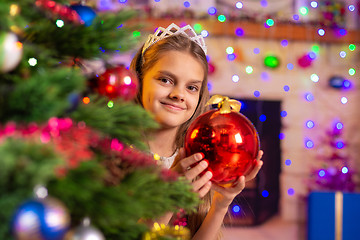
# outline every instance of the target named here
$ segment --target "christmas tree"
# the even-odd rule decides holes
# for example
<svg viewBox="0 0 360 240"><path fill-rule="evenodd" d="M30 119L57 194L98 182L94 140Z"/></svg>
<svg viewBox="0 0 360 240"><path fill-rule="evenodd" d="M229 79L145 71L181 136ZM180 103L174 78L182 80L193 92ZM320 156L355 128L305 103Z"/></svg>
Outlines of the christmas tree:
<svg viewBox="0 0 360 240"><path fill-rule="evenodd" d="M353 192L356 185L354 181L354 172L351 166L351 160L347 151L348 146L343 136L343 124L340 122L336 122L330 129L325 132L325 136L322 137L321 143L317 149L317 163L313 165L313 169L312 169L309 187L311 191L336 191Z"/></svg>
<svg viewBox="0 0 360 240"><path fill-rule="evenodd" d="M107 64L115 52L131 50L139 40L136 33L139 27L128 23L137 13L126 9L116 12L98 12L91 7L63 0L24 0L20 1L0 0L0 6L0 210L0 239L76 239L82 239L92 231L101 230L95 239L101 239L102 234L108 239L140 239L150 229L138 219L154 219L169 211L176 211L180 209L193 210L198 203L198 198L186 181L167 170L162 169L150 155L145 153L147 148L142 139L142 133L158 126L144 109L131 101L136 93L138 82L132 73L123 66L112 66ZM100 74L85 68L92 60L101 60L106 67L106 71ZM90 219L90 224L79 227L83 219Z"/></svg>

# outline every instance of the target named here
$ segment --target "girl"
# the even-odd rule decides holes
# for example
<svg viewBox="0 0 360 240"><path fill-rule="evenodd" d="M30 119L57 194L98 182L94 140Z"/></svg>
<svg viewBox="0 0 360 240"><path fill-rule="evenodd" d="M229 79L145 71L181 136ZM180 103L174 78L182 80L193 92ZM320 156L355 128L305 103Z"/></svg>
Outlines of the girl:
<svg viewBox="0 0 360 240"><path fill-rule="evenodd" d="M160 125L159 129L146 135L146 140L152 153L158 154L164 166L170 168L186 177L191 183L194 191L198 193L200 198L204 199L203 203L198 207L198 211L188 217L188 225L193 239L211 240L219 237L219 231L228 208L235 196L239 194L245 187L245 176L240 177L231 187L224 188L211 183L212 173L208 171L200 177L200 175L207 167L207 163L203 158L203 154L199 153L186 157L183 147L185 133L191 122L206 110L205 105L209 97L207 86L208 63L206 57L206 47L202 36L198 36L189 25L181 28L172 23L167 29L159 27L154 34L149 35L148 39L138 52L132 61L130 66L137 74L140 82L140 86L137 98L137 102L143 106L146 110L152 113L155 119ZM256 166L250 174L246 176L246 181L254 178L262 166L262 151L260 151ZM168 224L171 220L173 214L169 213L158 222ZM194 163L199 163L192 167Z"/></svg>

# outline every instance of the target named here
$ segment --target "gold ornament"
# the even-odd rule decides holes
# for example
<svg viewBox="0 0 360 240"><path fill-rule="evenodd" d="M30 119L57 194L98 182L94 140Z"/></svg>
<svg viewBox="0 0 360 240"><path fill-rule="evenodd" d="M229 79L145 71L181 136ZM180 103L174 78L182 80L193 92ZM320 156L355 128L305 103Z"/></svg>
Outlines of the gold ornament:
<svg viewBox="0 0 360 240"><path fill-rule="evenodd" d="M232 111L239 112L241 108L241 104L239 101L232 99L228 98L230 97L219 95L213 95L207 103L206 105L209 105L218 104L219 112L222 114L229 113Z"/></svg>

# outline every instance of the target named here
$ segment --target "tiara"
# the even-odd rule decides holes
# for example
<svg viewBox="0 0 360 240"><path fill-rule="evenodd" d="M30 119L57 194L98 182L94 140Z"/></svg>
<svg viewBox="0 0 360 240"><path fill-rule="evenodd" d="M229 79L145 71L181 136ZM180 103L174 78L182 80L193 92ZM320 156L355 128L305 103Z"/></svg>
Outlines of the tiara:
<svg viewBox="0 0 360 240"><path fill-rule="evenodd" d="M187 37L192 41L196 43L201 47L205 54L206 56L207 52L207 48L205 44L204 38L200 35L197 35L193 29L190 25L187 25L181 28L174 23L171 23L166 29L162 27L158 27L155 33L154 34L150 34L143 47L142 54L151 46L157 42L173 35L177 35L181 34ZM172 30L176 30L177 31L172 31Z"/></svg>

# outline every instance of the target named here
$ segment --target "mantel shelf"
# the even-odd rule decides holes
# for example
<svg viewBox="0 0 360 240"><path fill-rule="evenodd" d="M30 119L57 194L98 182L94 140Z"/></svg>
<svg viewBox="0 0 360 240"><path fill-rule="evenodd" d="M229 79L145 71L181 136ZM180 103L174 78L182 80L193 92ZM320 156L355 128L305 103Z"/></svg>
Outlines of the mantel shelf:
<svg viewBox="0 0 360 240"><path fill-rule="evenodd" d="M166 27L173 22L179 25L182 24L191 24L189 25L199 24L211 34L211 36L225 36L238 37L236 34L236 29L241 28L244 32L243 38L269 39L278 40L287 39L285 40L300 41L304 41L324 43L360 43L360 30L347 30L347 34L344 36L338 36L337 31L330 28L323 28L326 32L324 36L319 36L317 32L318 28L308 25L301 25L281 23L275 23L273 27L265 28L262 24L245 21L227 21L222 23L214 19L207 19L203 20L199 19L193 19L183 18L179 19L173 18L139 18L134 21L145 25L145 30L148 31L153 32L155 27L161 26Z"/></svg>

